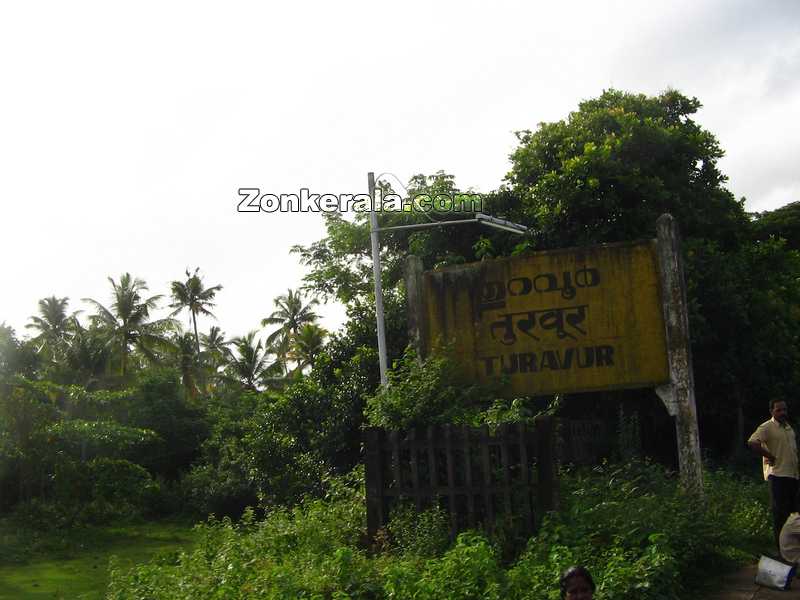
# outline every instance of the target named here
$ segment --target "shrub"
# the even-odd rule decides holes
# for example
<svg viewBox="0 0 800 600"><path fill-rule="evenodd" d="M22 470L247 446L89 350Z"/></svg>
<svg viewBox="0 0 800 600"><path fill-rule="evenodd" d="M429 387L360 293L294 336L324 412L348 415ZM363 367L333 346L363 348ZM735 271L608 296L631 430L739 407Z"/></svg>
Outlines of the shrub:
<svg viewBox="0 0 800 600"><path fill-rule="evenodd" d="M93 482L93 498L112 503L119 502L125 502L143 509L149 506L159 491L158 485L144 468L132 462L122 459L101 458L89 462L89 469Z"/></svg>
<svg viewBox="0 0 800 600"><path fill-rule="evenodd" d="M449 516L445 511L437 507L418 513L413 505L404 503L396 507L387 526L393 547L401 554L410 554L421 557L432 557L442 554L450 543Z"/></svg>
<svg viewBox="0 0 800 600"><path fill-rule="evenodd" d="M179 555L176 564L164 560L135 568L127 573L116 567L112 571L112 579L107 598L117 600L140 598L242 598L375 598L381 587L376 566L358 546L364 532L365 519L363 491L340 481L330 482L328 499L308 499L293 509L274 508L263 521L255 522L253 510L247 509L238 525L227 518L221 520L211 519L199 527L200 539L193 551Z"/></svg>
<svg viewBox="0 0 800 600"><path fill-rule="evenodd" d="M586 565L596 579L598 600L667 600L685 597L686 588L697 579L696 565L702 565L704 580L713 568L729 566L731 558L742 558L747 548L769 544L769 526L763 483L739 478L723 473L707 473L705 502L682 493L675 475L648 463L633 462L621 465L603 465L591 470L565 473L562 479L562 510L547 514L536 536L529 539L524 552L513 565L504 567L500 552L485 535L465 531L450 547L441 540L443 514L436 510L416 515L406 507L397 511L389 526L397 552L369 555L361 545L365 532L363 475L355 474L348 480L328 479L325 499L307 499L295 508L273 508L261 522L248 510L237 525L229 519L211 520L200 527L200 541L194 550L127 571L115 567L107 597L113 600L218 598L223 599L267 598L432 600L441 598L531 600L558 599L558 575L567 566L578 563Z"/></svg>
<svg viewBox="0 0 800 600"><path fill-rule="evenodd" d="M120 518L130 518L151 512L161 493L160 486L142 466L123 459L100 458L89 462L87 466L92 483L92 498L86 509L86 519L95 523L101 523Z"/></svg>
<svg viewBox="0 0 800 600"><path fill-rule="evenodd" d="M459 382L458 370L454 361L445 356L433 355L419 362L414 349L408 348L389 374L390 385L381 387L374 396L368 398L365 412L368 423L372 426L399 430L433 423L466 422L466 414L475 410L474 406L482 401L479 387L463 385Z"/></svg>
<svg viewBox="0 0 800 600"><path fill-rule="evenodd" d="M486 538L473 532L459 534L455 545L440 558L429 560L421 565L419 563L405 562L389 566L386 571L385 593L387 598L412 598L422 600L434 600L444 598L456 600L470 600L475 599L498 600L506 597L506 577L499 565L493 548Z"/></svg>
<svg viewBox="0 0 800 600"><path fill-rule="evenodd" d="M731 555L744 548L768 543L767 529L755 525L749 508L762 491L757 482L741 480L734 484L729 475L711 472L707 473L705 502L682 492L675 475L649 463L631 462L621 465L604 465L587 472L572 473L562 479L563 508L546 519L537 536L528 541L528 549L509 573L513 597L531 599L553 597L553 581L559 572L571 564L585 564L594 575L600 599L679 598L700 563L706 577L710 568L727 566ZM763 524L769 523L766 513L762 512Z"/></svg>
<svg viewBox="0 0 800 600"><path fill-rule="evenodd" d="M183 481L184 488L193 506L200 512L239 517L246 506L259 503L272 506L297 503L305 493L320 492L320 483L327 469L322 459L299 434L292 421L286 398L271 392L262 393L248 392L223 398L213 409L213 425L211 433L202 445L202 460L195 464ZM309 416L306 429L312 428Z"/></svg>

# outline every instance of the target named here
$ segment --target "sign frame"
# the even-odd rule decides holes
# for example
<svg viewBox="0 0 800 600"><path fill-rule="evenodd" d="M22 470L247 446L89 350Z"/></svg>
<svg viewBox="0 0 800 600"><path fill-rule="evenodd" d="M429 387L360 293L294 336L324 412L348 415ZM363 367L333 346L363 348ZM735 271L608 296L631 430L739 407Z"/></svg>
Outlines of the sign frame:
<svg viewBox="0 0 800 600"><path fill-rule="evenodd" d="M679 231L674 217L664 213L656 222L657 235L655 240L656 266L667 356L667 376L664 381L652 381L639 384L614 386L603 389L653 388L664 404L669 414L675 418L679 462L682 484L698 495L702 495L703 480L691 353L685 280ZM427 303L424 293L424 274L421 258L412 255L407 258L405 269L409 339L421 358L426 356L432 349L428 336ZM614 247L642 243L642 241L600 245L598 247ZM557 393L579 393L598 390L576 389ZM585 251L585 248L566 248L555 252Z"/></svg>

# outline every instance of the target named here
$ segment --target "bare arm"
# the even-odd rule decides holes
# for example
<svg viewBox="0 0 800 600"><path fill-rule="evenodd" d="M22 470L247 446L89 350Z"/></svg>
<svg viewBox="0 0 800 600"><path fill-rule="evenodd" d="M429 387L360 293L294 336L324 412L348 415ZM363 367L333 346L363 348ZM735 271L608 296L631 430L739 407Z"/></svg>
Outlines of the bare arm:
<svg viewBox="0 0 800 600"><path fill-rule="evenodd" d="M767 450L760 442L756 441L749 441L748 445L752 451L765 458L767 462L771 466L775 464L776 459L774 455Z"/></svg>

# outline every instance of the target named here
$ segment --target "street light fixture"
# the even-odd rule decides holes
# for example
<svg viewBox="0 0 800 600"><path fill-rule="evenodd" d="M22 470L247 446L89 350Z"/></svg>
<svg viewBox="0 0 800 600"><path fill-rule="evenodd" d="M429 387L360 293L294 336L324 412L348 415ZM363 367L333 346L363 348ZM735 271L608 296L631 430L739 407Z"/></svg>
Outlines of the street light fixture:
<svg viewBox="0 0 800 600"><path fill-rule="evenodd" d="M520 224L514 223L510 221L494 217L480 213L476 213L476 221L482 224L502 230L518 234L527 234L528 228Z"/></svg>
<svg viewBox="0 0 800 600"><path fill-rule="evenodd" d="M387 357L384 314L382 293L379 233L384 231L422 229L442 226L475 223L521 235L527 233L528 227L481 213L475 213L475 217L470 219L444 221L379 228L374 204L375 196L375 177L373 172L368 172L368 186L372 209L370 213L370 232L372 252L376 313L379 360L381 385L385 387L388 383L387 370Z"/></svg>

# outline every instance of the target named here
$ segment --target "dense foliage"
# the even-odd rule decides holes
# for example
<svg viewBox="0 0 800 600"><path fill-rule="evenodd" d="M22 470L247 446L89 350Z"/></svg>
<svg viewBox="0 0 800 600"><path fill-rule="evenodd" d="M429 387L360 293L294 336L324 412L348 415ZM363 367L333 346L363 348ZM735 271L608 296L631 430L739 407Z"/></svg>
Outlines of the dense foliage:
<svg viewBox="0 0 800 600"><path fill-rule="evenodd" d="M565 247L589 243L621 241L653 236L655 220L663 213L670 213L677 219L685 236L714 239L734 245L748 223L743 208L723 186L726 178L718 169L717 162L724 154L715 137L691 118L702 104L673 90L651 97L609 90L598 98L581 102L578 110L570 114L567 120L541 124L535 132L525 131L517 133L520 144L511 156L512 169L508 177L511 191L519 197L523 213L535 228L535 248Z"/></svg>
<svg viewBox="0 0 800 600"><path fill-rule="evenodd" d="M48 515L47 519L33 519L49 526L71 526L85 520L100 521L119 515L154 514L176 509L166 501L168 482L190 465L205 434L206 425L199 410L185 403L177 374L171 371L153 371L142 374L136 385L125 391L89 391L81 387L31 381L20 376L6 381L0 386L0 481L5 491L2 501L5 506L21 503L20 511L33 517Z"/></svg>
<svg viewBox="0 0 800 600"><path fill-rule="evenodd" d="M487 425L493 427L503 423L522 422L531 422L534 416L548 409L547 398L524 398L507 399L497 396L499 390L497 386L472 384L465 380L456 360L447 353L435 354L420 360L414 350L409 348L399 360L395 361L394 368L389 374L389 385L378 389L375 394L367 398L364 410L366 422L369 426L397 430L447 423L475 426Z"/></svg>
<svg viewBox="0 0 800 600"><path fill-rule="evenodd" d="M473 407L482 400L479 389L475 386L466 385L461 379L453 361L443 356L430 356L422 362L418 361L415 351L409 349L401 360L396 362L395 369L391 372L388 386L378 390L377 394L368 400L365 412L370 425L392 429L401 430L428 424L458 422L466 410Z"/></svg>
<svg viewBox="0 0 800 600"><path fill-rule="evenodd" d="M308 499L292 510L278 509L259 522L249 512L238 525L228 520L212 520L200 526L202 542L192 551L183 553L174 560L114 572L108 598L121 600L145 597L161 600L197 598L254 598L469 599L558 599L557 581L560 570L578 562L588 565L598 585L597 598L619 600L685 598L689 586L770 538L763 482L740 480L724 473L709 473L704 504L680 493L674 476L653 465L635 463L622 465L604 465L589 472L565 473L562 478L562 510L548 515L538 533L519 555L503 561L503 541L477 532L464 532L454 541L443 541L441 517L435 511L422 516L418 530L412 532L407 514L398 514L389 526L389 542L384 551L371 555L360 542L365 534L363 488L330 481L326 499Z"/></svg>

